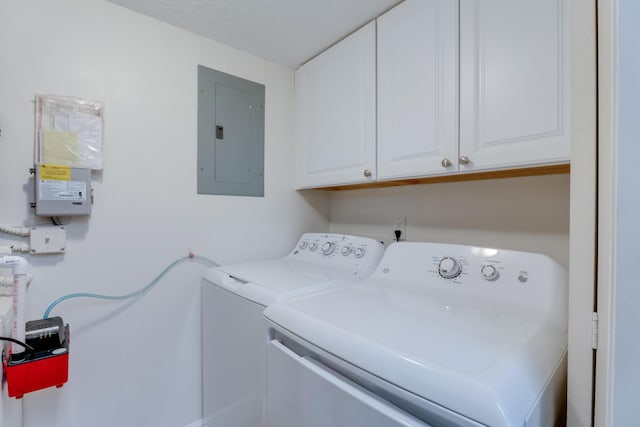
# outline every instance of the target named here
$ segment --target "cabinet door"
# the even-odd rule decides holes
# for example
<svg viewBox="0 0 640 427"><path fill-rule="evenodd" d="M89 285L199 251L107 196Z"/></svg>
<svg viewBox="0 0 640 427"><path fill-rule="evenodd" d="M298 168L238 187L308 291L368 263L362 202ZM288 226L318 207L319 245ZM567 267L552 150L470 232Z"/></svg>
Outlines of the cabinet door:
<svg viewBox="0 0 640 427"><path fill-rule="evenodd" d="M378 18L378 179L386 179L446 173L457 170L458 126L458 2L449 0L408 0ZM450 167L442 166L445 159L451 162Z"/></svg>
<svg viewBox="0 0 640 427"><path fill-rule="evenodd" d="M375 113L376 109L375 80L375 22L372 22L302 66L296 72L295 78L296 106L296 156L299 188L371 181L376 179L375 162Z"/></svg>
<svg viewBox="0 0 640 427"><path fill-rule="evenodd" d="M566 0L461 0L460 7L460 155L468 158L470 163L459 170L497 169L501 168L568 162L570 153L568 48Z"/></svg>

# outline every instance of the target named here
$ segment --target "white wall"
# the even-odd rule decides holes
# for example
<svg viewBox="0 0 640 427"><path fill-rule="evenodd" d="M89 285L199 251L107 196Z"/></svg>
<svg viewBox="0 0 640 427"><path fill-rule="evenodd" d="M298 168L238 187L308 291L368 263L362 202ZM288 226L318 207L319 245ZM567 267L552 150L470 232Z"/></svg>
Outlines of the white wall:
<svg viewBox="0 0 640 427"><path fill-rule="evenodd" d="M326 195L320 192L301 195L292 189L292 161L293 71L99 0L24 0L0 2L0 209L0 224L45 224L48 219L32 217L28 204L32 199L33 184L27 173L33 158L33 97L38 93L78 96L105 100L105 170L94 175L95 205L89 219L73 219L67 226L67 254L28 258L35 278L28 292L28 318L40 318L48 304L63 294L82 291L123 295L148 283L164 266L192 250L223 263L285 255L302 231L324 231L328 229ZM204 267L189 263L168 274L151 293L131 304L75 299L59 305L51 315L61 315L71 326L70 380L61 390L47 389L24 397L24 426L184 426L201 418L199 277ZM197 68L198 63L266 85L265 198L196 196L196 150ZM0 235L0 246L12 240Z"/></svg>
<svg viewBox="0 0 640 427"><path fill-rule="evenodd" d="M617 31L618 43L618 97L617 150L615 162L617 166L615 173L617 200L613 210L616 214L617 229L615 233L615 314L613 400L613 424L617 426L634 425L638 423L637 405L640 388L640 369L637 364L640 359L640 340L638 339L640 327L640 317L638 310L640 303L640 292L637 269L638 255L638 244L640 240L640 199L638 195L638 182L637 159L640 155L640 147L637 142L640 137L640 124L637 119L640 109L640 84L637 79L640 72L640 57L637 50L640 45L640 32L637 27L640 16L640 4L634 0L618 0L618 27Z"/></svg>
<svg viewBox="0 0 640 427"><path fill-rule="evenodd" d="M406 216L408 241L429 241L455 243L520 250L541 253L550 256L568 268L569 258L569 175L558 175L491 180L417 185L413 186L335 192L330 195L330 208L331 232L337 232L370 235L387 242L392 241L392 216Z"/></svg>

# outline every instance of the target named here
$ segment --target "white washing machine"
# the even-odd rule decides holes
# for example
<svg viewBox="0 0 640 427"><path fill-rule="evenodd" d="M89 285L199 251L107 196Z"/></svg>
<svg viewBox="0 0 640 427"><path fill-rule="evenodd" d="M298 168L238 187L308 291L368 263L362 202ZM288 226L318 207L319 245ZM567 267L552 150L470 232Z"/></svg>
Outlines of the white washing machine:
<svg viewBox="0 0 640 427"><path fill-rule="evenodd" d="M568 282L566 270L548 257L536 254L456 245L400 242L392 244L386 251L375 272L366 279L307 296L296 297L273 304L264 313L271 327L268 354L268 389L267 422L268 427L453 426L507 426L550 427L561 415L565 404Z"/></svg>
<svg viewBox="0 0 640 427"><path fill-rule="evenodd" d="M346 235L309 233L302 236L290 254L283 258L224 266L207 270L203 276L202 301L203 425L219 427L258 427L263 425L265 410L267 329L262 314L265 307L284 297L309 293L334 286L345 280L361 280L374 270L384 250L383 244L372 239Z"/></svg>

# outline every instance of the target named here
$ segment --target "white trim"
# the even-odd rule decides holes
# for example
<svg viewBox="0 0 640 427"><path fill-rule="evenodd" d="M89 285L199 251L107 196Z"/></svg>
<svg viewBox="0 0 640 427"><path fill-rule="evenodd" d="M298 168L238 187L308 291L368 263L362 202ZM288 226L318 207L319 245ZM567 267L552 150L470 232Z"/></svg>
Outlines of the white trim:
<svg viewBox="0 0 640 427"><path fill-rule="evenodd" d="M616 211L617 201L617 171L618 86L617 75L618 65L617 44L618 0L598 0L599 102L599 179L598 261L598 310L600 314L600 344L597 355L596 366L595 414L594 426L613 426L613 410L615 329L616 257L617 225Z"/></svg>
<svg viewBox="0 0 640 427"><path fill-rule="evenodd" d="M596 96L597 78L596 71L596 1L570 0L571 62L571 126L572 142L571 151L570 264L568 376L567 411L567 426L572 427L583 427L591 425L592 414L593 384L592 315L594 306L596 250L597 179L596 168L597 129L596 124L597 113Z"/></svg>

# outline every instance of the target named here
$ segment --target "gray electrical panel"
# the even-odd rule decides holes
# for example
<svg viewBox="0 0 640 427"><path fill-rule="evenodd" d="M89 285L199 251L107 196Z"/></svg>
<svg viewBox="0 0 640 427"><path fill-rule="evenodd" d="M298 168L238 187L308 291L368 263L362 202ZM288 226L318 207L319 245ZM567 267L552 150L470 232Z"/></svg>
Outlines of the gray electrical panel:
<svg viewBox="0 0 640 427"><path fill-rule="evenodd" d="M91 187L91 169L44 164L40 164L35 166L35 213L39 216L75 216L90 215L92 202Z"/></svg>
<svg viewBox="0 0 640 427"><path fill-rule="evenodd" d="M252 196L264 197L264 124L265 86L199 65L198 70L198 166L197 193L202 194Z"/></svg>

